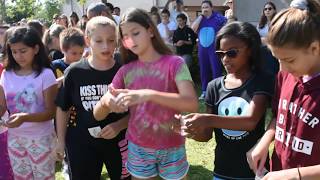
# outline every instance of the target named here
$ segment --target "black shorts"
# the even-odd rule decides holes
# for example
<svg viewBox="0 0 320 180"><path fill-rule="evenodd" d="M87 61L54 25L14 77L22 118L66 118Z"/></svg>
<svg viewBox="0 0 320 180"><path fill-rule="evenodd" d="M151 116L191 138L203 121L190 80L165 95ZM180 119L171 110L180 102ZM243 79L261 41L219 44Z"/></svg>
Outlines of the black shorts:
<svg viewBox="0 0 320 180"><path fill-rule="evenodd" d="M89 135L89 133L76 127L69 127L67 131L66 140L66 149L69 168L70 176L71 180L100 180L103 164L105 164L109 176L111 180L130 179L129 173L127 171L125 167L125 163L127 159L127 142L125 138L125 130L121 131L118 136L113 139L109 140L98 138L94 138Z"/></svg>

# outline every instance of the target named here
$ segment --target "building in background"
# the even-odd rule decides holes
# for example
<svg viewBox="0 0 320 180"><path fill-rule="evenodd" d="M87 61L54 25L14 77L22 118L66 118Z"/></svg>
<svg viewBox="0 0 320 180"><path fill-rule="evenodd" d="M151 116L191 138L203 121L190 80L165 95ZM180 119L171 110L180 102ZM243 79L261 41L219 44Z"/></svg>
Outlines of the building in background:
<svg viewBox="0 0 320 180"><path fill-rule="evenodd" d="M263 7L266 2L270 0L233 0L234 11L234 15L241 21L252 22L250 23L256 24L259 20ZM136 7L144 9L149 11L152 6L156 6L162 9L167 1L168 0L106 0L111 3L115 6L121 7L121 12L124 12L127 8L132 7ZM93 2L101 2L101 0L88 0L85 4L81 5L75 0L66 0L64 4L61 12L69 16L73 10L75 12L80 16L82 16L89 4ZM184 0L184 4L185 10L188 14L192 22L196 18L201 11L201 0ZM225 5L226 0L212 0L215 10L224 13L227 8ZM287 8L292 0L271 0L273 2L276 4L278 11L283 8Z"/></svg>
<svg viewBox="0 0 320 180"><path fill-rule="evenodd" d="M107 1L113 4L113 5L121 8L121 12L124 12L126 8L132 7L136 7L144 9L148 11L149 11L152 6L156 6L160 8L160 9L163 8L167 0L109 0ZM101 0L87 0L85 4L82 5L77 2L77 0L66 0L62 8L62 13L67 15L68 16L70 15L72 11L76 12L79 16L81 16L85 13L86 9L90 3L97 2L101 2ZM184 4L185 10L189 15L191 19L191 21L195 19L197 15L201 12L201 0L184 0ZM223 12L228 8L224 5L225 0L213 0L213 6L214 4L216 10Z"/></svg>

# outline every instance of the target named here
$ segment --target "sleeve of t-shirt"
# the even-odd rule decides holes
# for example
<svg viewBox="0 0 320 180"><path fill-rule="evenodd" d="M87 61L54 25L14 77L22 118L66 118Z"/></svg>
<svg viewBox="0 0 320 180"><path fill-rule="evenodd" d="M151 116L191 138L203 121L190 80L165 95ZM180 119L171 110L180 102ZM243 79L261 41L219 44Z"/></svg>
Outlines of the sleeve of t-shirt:
<svg viewBox="0 0 320 180"><path fill-rule="evenodd" d="M50 87L56 84L57 84L55 76L51 69L44 69L43 74L42 72L42 77L43 85L42 89L45 90Z"/></svg>
<svg viewBox="0 0 320 180"><path fill-rule="evenodd" d="M70 68L67 68L65 72L65 74L63 82L58 92L58 94L55 101L56 105L60 107L63 111L68 111L71 106L73 105L72 100L72 94L74 89L74 85L72 77L73 76L73 72L71 68L71 71Z"/></svg>
<svg viewBox="0 0 320 180"><path fill-rule="evenodd" d="M175 80L176 82L183 81L189 81L193 82L190 72L187 66L183 61L182 59L179 59L179 62L178 60L175 66Z"/></svg>
<svg viewBox="0 0 320 180"><path fill-rule="evenodd" d="M210 107L213 107L214 105L214 100L216 99L215 96L215 88L216 90L215 83L216 85L215 81L211 81L210 83L209 81L207 88L205 98L205 104Z"/></svg>
<svg viewBox="0 0 320 180"><path fill-rule="evenodd" d="M124 78L124 74L125 74L124 72L125 70L123 65L118 71L114 77L112 81L112 86L116 89L123 89L127 87L125 87Z"/></svg>
<svg viewBox="0 0 320 180"><path fill-rule="evenodd" d="M271 75L268 74L261 76L257 78L258 83L257 86L258 84L257 90L253 93L256 95L260 95L260 94L268 96L270 99L273 96L274 92L275 82L275 78ZM261 80L262 79L264 80Z"/></svg>

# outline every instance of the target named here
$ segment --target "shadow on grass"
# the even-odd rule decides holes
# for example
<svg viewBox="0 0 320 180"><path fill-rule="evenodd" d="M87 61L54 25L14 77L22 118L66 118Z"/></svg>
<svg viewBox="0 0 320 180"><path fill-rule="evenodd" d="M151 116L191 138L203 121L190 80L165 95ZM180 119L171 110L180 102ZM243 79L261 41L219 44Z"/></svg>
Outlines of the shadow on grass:
<svg viewBox="0 0 320 180"><path fill-rule="evenodd" d="M207 169L202 166L198 165L190 165L190 168L188 174L188 180L212 180L213 176L213 172Z"/></svg>
<svg viewBox="0 0 320 180"><path fill-rule="evenodd" d="M212 177L213 172L211 171L210 171L202 166L196 165L190 165L189 171L187 177L188 175L188 180L212 180L213 176ZM101 175L101 180L104 180L109 179L108 173L107 172L103 172ZM161 180L161 178L157 178L160 180Z"/></svg>

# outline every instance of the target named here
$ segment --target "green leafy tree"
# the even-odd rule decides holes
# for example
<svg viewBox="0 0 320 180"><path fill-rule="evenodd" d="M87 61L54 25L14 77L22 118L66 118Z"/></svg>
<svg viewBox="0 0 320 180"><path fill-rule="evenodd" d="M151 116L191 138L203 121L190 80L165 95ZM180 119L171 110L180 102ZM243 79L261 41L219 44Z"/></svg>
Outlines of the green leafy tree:
<svg viewBox="0 0 320 180"><path fill-rule="evenodd" d="M38 11L40 7L36 0L16 0L12 3L7 5L6 8L6 16L5 18L6 22L11 23L17 22L24 18L29 18L33 16L34 16L35 12L37 12Z"/></svg>
<svg viewBox="0 0 320 180"><path fill-rule="evenodd" d="M34 18L41 19L50 24L51 24L52 18L54 14L60 14L60 11L62 4L61 0L46 0L41 4L41 8L40 11L35 14Z"/></svg>

